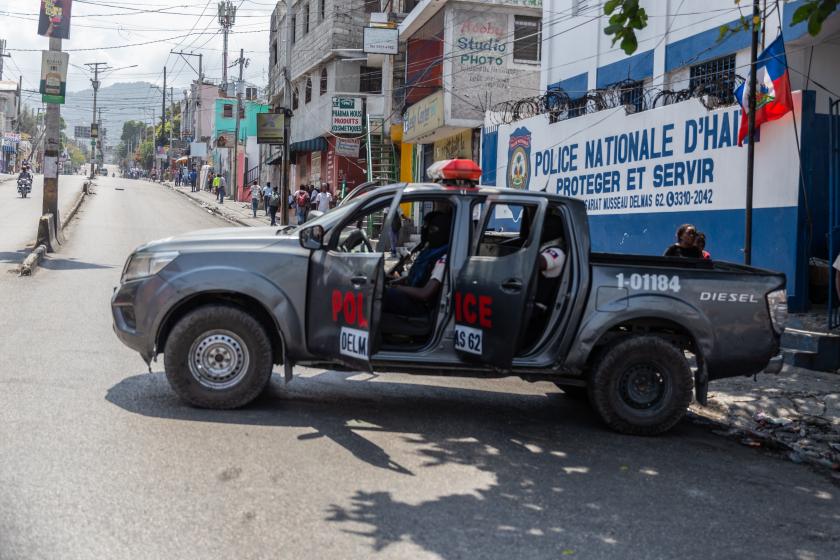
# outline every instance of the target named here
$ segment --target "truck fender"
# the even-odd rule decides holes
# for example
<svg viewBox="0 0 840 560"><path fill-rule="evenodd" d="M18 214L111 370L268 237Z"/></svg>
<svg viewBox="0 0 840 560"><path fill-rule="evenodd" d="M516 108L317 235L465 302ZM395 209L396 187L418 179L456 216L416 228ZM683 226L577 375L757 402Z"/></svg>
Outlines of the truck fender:
<svg viewBox="0 0 840 560"><path fill-rule="evenodd" d="M244 272L239 268L214 265L186 271L167 277L168 283L177 291L178 296L164 312L160 314L153 327L156 334L156 342L161 336L163 327L170 328L169 320L191 302L224 295L243 297L255 301L271 317L281 344L282 357L290 346L290 341L303 341L301 315L286 290L266 277L255 272Z"/></svg>
<svg viewBox="0 0 840 560"><path fill-rule="evenodd" d="M696 307L676 297L666 295L643 294L635 296L630 296L627 310L618 312L593 310L582 322L577 336L568 357L567 366L583 369L589 360L592 352L605 335L623 325L643 322L653 324L660 323L664 326L672 325L688 334L693 340L700 356L705 361L711 356L716 343L715 332L707 317Z"/></svg>

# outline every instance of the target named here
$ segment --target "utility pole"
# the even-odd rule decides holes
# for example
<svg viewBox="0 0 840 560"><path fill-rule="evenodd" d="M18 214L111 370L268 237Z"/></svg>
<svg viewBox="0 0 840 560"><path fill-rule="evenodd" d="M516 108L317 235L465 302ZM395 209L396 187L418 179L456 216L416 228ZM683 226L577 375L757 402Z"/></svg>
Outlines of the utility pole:
<svg viewBox="0 0 840 560"><path fill-rule="evenodd" d="M238 61L239 65L239 76L236 85L236 92L237 100L235 116L234 152L233 156L231 180L234 192L234 200L238 201L238 149L240 126L240 113L242 110L242 96L243 74L243 67L248 64L244 57L244 49L240 49L240 56Z"/></svg>
<svg viewBox="0 0 840 560"><path fill-rule="evenodd" d="M174 87L170 85L170 123L169 140L170 152L173 148L173 144L174 122Z"/></svg>
<svg viewBox="0 0 840 560"><path fill-rule="evenodd" d="M755 132L756 90L757 72L756 63L758 54L759 30L761 22L760 0L753 0L753 10L750 65L749 82L746 87L748 95L748 148L745 217L745 234L744 261L745 265L751 265L752 245L752 231L755 149Z"/></svg>
<svg viewBox="0 0 840 560"><path fill-rule="evenodd" d="M93 110L92 123L95 124L97 115L97 96L100 85L100 81L98 79L100 68L100 66L106 66L107 63L101 62L97 62L93 63L86 63L86 66L92 67L94 73L94 77L91 82L94 91L93 102ZM91 138L91 171L90 178L93 179L95 175L96 159L96 150L97 138Z"/></svg>
<svg viewBox="0 0 840 560"><path fill-rule="evenodd" d="M5 52L6 46L6 39L0 39L0 80L4 79L3 78L4 62L4 58L11 58L11 54Z"/></svg>
<svg viewBox="0 0 840 560"><path fill-rule="evenodd" d="M42 214L52 214L54 218L55 235L58 236L61 230L58 203L58 165L60 149L60 104L52 103L46 104L44 157L43 162L43 187ZM60 38L50 37L49 42L50 51L58 52L62 51L62 42Z"/></svg>
<svg viewBox="0 0 840 560"><path fill-rule="evenodd" d="M167 70L164 66L163 78L162 101L162 125L160 139L162 149L164 146L166 118L166 96ZM162 183L164 171L168 166L168 157L164 157L161 161L159 179ZM164 150L164 156L166 156L166 152ZM157 158L157 154L155 154L156 160Z"/></svg>
<svg viewBox="0 0 840 560"><path fill-rule="evenodd" d="M195 124L197 103L196 96L200 94L204 79L203 72L203 54L187 53L180 51L170 51L170 53L180 55L189 65L189 61L185 58L188 56L199 57L198 70L198 79L197 84L194 82L192 93L192 100L188 103L191 106L190 113L191 120L189 129L190 131L190 135L195 141ZM181 129L184 130L184 120L182 115Z"/></svg>
<svg viewBox="0 0 840 560"><path fill-rule="evenodd" d="M223 33L223 76L222 83L226 86L227 82L228 52L228 35L235 22L236 13L237 9L230 0L224 0L219 2L218 7L218 20Z"/></svg>
<svg viewBox="0 0 840 560"><path fill-rule="evenodd" d="M281 184L281 195L280 206L283 210L281 214L281 225L288 225L288 199L290 192L290 139L291 101L292 97L291 90L291 75L292 45L291 38L292 28L291 24L292 14L291 0L285 0L286 9L285 20L285 65L283 69L284 81L284 109L285 113L284 122L283 165L283 176Z"/></svg>
<svg viewBox="0 0 840 560"><path fill-rule="evenodd" d="M16 130L18 137L18 142L16 147L15 160L15 166L16 170L20 170L21 158L20 140L21 126L22 89L22 73L19 77L19 84L17 94ZM1 57L0 61L2 61Z"/></svg>

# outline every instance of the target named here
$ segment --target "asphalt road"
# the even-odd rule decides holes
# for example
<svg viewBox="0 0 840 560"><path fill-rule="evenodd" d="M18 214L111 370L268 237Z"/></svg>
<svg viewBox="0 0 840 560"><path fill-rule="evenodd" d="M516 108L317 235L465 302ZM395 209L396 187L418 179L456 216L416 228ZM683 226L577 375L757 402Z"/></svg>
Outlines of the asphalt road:
<svg viewBox="0 0 840 560"><path fill-rule="evenodd" d="M43 175L35 175L31 194L24 200L17 192L17 182L14 177L3 175L0 179L0 273L16 266L22 261L31 249L36 238L39 219L42 213ZM78 175L63 176L59 180L59 212L62 216L66 215L80 193L85 177Z"/></svg>
<svg viewBox="0 0 840 560"><path fill-rule="evenodd" d="M522 559L527 558L837 558L840 554L840 491L822 474L721 438L686 422L661 438L633 438L606 431L586 406L570 402L550 386L519 381L444 380L400 375L371 376L309 370L287 386L277 374L267 395L245 410L221 412L192 409L174 398L157 363L149 375L140 358L119 343L111 331L109 297L129 250L150 239L223 223L159 184L104 178L70 227L70 242L30 279L0 274L0 355L5 360L0 371L0 555L1 559L364 558Z"/></svg>

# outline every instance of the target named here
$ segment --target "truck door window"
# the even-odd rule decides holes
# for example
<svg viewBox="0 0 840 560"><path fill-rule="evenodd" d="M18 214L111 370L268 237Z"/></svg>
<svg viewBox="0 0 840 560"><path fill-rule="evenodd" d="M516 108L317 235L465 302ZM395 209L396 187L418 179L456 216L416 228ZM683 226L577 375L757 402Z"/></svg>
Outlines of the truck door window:
<svg viewBox="0 0 840 560"><path fill-rule="evenodd" d="M480 231L479 241L474 256L487 257L502 257L516 252L524 247L528 240L530 233L530 222L537 209L536 205L529 205L493 203L485 215L485 220Z"/></svg>

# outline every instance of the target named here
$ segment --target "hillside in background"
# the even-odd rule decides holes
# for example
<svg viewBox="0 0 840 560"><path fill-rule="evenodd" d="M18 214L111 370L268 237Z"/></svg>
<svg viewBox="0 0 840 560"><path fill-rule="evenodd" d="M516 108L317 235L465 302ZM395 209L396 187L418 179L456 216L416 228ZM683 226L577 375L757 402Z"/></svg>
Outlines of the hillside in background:
<svg viewBox="0 0 840 560"><path fill-rule="evenodd" d="M151 123L153 108L155 117L158 123L160 118L162 96L160 91L147 82L132 82L128 83L118 83L100 87L97 99L97 107L102 109L103 127L108 131L107 143L115 146L118 142L123 123L128 120L139 120ZM61 114L68 126L66 133L72 138L75 125L86 126L92 122L93 90L89 88L81 91L69 92L66 99L66 104L61 107ZM183 91L176 89L174 93L176 102L183 97Z"/></svg>

